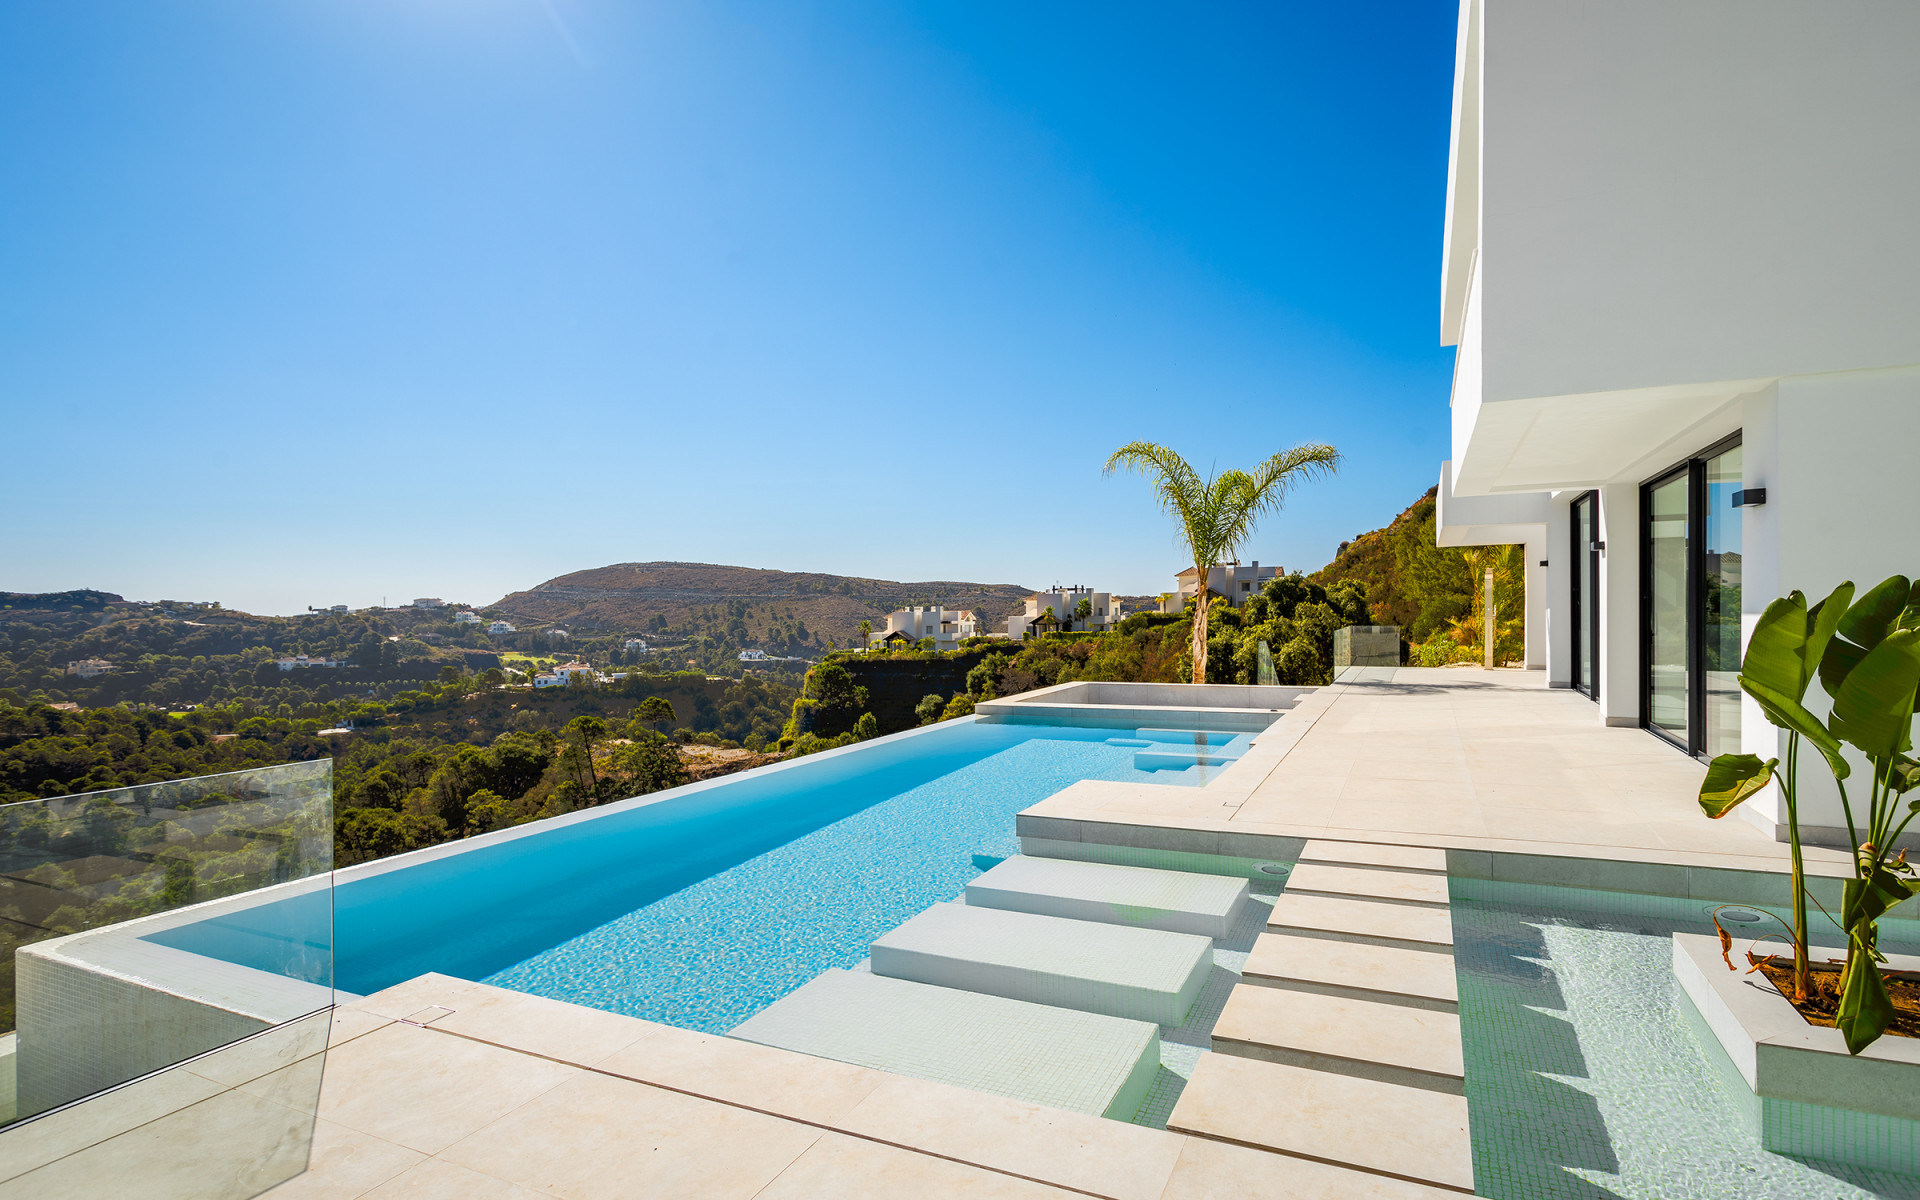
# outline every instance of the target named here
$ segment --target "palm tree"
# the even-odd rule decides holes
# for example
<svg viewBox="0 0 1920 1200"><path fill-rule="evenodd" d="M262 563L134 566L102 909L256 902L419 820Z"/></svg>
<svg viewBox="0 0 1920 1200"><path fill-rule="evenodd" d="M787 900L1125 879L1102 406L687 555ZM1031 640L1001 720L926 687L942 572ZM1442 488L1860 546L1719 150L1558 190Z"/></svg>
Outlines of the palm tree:
<svg viewBox="0 0 1920 1200"><path fill-rule="evenodd" d="M1298 482L1337 470L1341 455L1330 445L1309 442L1276 454L1248 473L1234 469L1204 480L1178 453L1164 446L1144 441L1130 443L1116 450L1104 466L1105 475L1124 468L1149 477L1163 509L1177 517L1197 573L1198 593L1192 636L1193 683L1206 682L1209 572L1214 565L1228 558L1250 537L1260 517L1281 507L1287 492Z"/></svg>

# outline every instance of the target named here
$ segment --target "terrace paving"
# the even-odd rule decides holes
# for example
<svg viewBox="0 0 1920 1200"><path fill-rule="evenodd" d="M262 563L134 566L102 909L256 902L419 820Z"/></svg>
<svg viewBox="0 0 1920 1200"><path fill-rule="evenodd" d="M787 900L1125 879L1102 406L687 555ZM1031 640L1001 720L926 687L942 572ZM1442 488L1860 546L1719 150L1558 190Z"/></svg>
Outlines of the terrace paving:
<svg viewBox="0 0 1920 1200"><path fill-rule="evenodd" d="M1079 782L1020 814L1021 832L1028 837L1077 840L1079 823L1187 830L1219 837L1220 853L1246 854L1232 847L1233 834L1430 847L1454 852L1456 863L1472 851L1507 856L1487 877L1568 886L1620 887L1617 868L1602 882L1585 880L1568 860L1643 863L1647 890L1686 896L1690 870L1785 871L1789 850L1739 817L1707 821L1693 802L1705 767L1641 730L1605 726L1592 702L1573 691L1546 688L1544 671L1382 668L1308 694L1214 783L1198 789L1103 781ZM1849 873L1843 851L1808 849L1809 873L1832 878ZM1414 867L1418 859L1364 865Z"/></svg>
<svg viewBox="0 0 1920 1200"><path fill-rule="evenodd" d="M616 1015L438 975L426 975L339 1009L319 1088L310 1170L265 1194L274 1200L611 1198L637 1196L777 1200L915 1195L1026 1198L1090 1196L1124 1200L1173 1200L1199 1196L1379 1198L1441 1194L1408 1182L1035 1105Z"/></svg>

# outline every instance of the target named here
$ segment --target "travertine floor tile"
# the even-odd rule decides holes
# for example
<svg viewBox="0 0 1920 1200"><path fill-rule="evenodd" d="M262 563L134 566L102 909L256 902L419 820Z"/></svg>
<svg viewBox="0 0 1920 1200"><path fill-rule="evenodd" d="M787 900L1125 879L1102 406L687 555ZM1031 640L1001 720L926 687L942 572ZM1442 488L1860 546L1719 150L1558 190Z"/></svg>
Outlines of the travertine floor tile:
<svg viewBox="0 0 1920 1200"><path fill-rule="evenodd" d="M844 1130L898 1145L1117 1200L1156 1200L1178 1154L1180 1139L1161 1131L992 1096L931 1082L892 1076L837 1125Z"/></svg>
<svg viewBox="0 0 1920 1200"><path fill-rule="evenodd" d="M1217 1051L1463 1094L1465 1069L1459 1018L1456 1014L1286 989L1243 985L1234 988L1211 1036Z"/></svg>
<svg viewBox="0 0 1920 1200"><path fill-rule="evenodd" d="M1188 1138L1162 1200L1429 1200L1457 1196L1458 1192L1199 1137Z"/></svg>
<svg viewBox="0 0 1920 1200"><path fill-rule="evenodd" d="M1304 847L1300 861L1337 865L1379 868L1402 871L1446 874L1447 866L1445 852L1426 847L1373 843L1313 840Z"/></svg>
<svg viewBox="0 0 1920 1200"><path fill-rule="evenodd" d="M1287 878L1288 892L1330 895L1388 903L1417 904L1440 907L1450 904L1446 876L1379 869L1339 866L1302 861Z"/></svg>
<svg viewBox="0 0 1920 1200"><path fill-rule="evenodd" d="M1272 930L1300 935L1447 952L1453 947L1452 918L1449 910L1402 904L1393 904L1303 893L1284 893L1277 898L1266 925Z"/></svg>
<svg viewBox="0 0 1920 1200"><path fill-rule="evenodd" d="M307 1171L264 1194L271 1200L351 1200L424 1160L421 1153L322 1119L315 1124Z"/></svg>
<svg viewBox="0 0 1920 1200"><path fill-rule="evenodd" d="M756 1196L754 1200L898 1200L902 1198L978 1197L982 1200L1060 1200L1077 1195L1054 1187L857 1138L827 1133Z"/></svg>
<svg viewBox="0 0 1920 1200"><path fill-rule="evenodd" d="M1168 1123L1171 1129L1470 1192L1474 1183L1465 1097L1208 1052L1202 1056Z"/></svg>
<svg viewBox="0 0 1920 1200"><path fill-rule="evenodd" d="M546 1200L547 1194L494 1178L440 1159L427 1159L366 1194L363 1200Z"/></svg>
<svg viewBox="0 0 1920 1200"><path fill-rule="evenodd" d="M578 1073L578 1069L447 1034L396 1023L329 1051L321 1094L321 1117L431 1155Z"/></svg>
<svg viewBox="0 0 1920 1200"><path fill-rule="evenodd" d="M1243 970L1243 978L1249 983L1324 991L1387 1002L1457 1011L1458 992L1452 955L1433 952L1265 933L1258 937Z"/></svg>
<svg viewBox="0 0 1920 1200"><path fill-rule="evenodd" d="M888 1078L883 1072L745 1041L666 1027L660 1033L607 1058L597 1070L790 1118L828 1125L842 1118Z"/></svg>
<svg viewBox="0 0 1920 1200"><path fill-rule="evenodd" d="M576 1072L572 1078L447 1149L440 1157L485 1174L573 1200L632 1196L658 1200L744 1200L757 1194L822 1135L821 1129L629 1081L588 1072Z"/></svg>

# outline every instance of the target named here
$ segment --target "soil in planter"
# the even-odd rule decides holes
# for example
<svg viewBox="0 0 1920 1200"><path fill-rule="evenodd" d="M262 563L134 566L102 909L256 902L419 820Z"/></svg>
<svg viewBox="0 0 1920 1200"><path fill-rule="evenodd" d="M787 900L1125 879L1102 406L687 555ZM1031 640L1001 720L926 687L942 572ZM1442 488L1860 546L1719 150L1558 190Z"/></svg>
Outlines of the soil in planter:
<svg viewBox="0 0 1920 1200"><path fill-rule="evenodd" d="M1807 1000L1796 1007L1806 1021L1813 1025L1834 1027L1840 994L1842 973L1841 964L1810 964ZM1886 1033L1908 1037L1920 1037L1920 980L1901 973L1882 973L1896 1014ZM1790 1002L1793 988L1792 959L1773 955L1762 962L1759 969Z"/></svg>

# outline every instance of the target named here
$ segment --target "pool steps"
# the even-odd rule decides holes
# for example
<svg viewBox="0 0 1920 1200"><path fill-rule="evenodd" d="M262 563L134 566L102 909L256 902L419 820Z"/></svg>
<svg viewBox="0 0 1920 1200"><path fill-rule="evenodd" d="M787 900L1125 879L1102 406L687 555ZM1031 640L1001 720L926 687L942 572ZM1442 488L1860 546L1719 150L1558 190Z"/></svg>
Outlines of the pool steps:
<svg viewBox="0 0 1920 1200"><path fill-rule="evenodd" d="M1424 848L1311 840L1306 845L1214 1028L1210 1053L1203 1054L1167 1123L1170 1130L1370 1172L1381 1178L1382 1194L1472 1193L1474 1185L1444 854Z"/></svg>
<svg viewBox="0 0 1920 1200"><path fill-rule="evenodd" d="M1336 865L1303 861L1287 876L1287 892L1293 893L1447 909L1450 903L1446 875L1362 866Z"/></svg>
<svg viewBox="0 0 1920 1200"><path fill-rule="evenodd" d="M1242 972L1243 986L1262 986L1373 1001L1449 1013L1458 1012L1458 996L1452 954L1265 932L1256 941Z"/></svg>
<svg viewBox="0 0 1920 1200"><path fill-rule="evenodd" d="M1159 1064L1158 1029L1152 1024L860 972L829 970L736 1027L729 1036L737 1039L1066 1110L1129 1120L1145 1097Z"/></svg>
<svg viewBox="0 0 1920 1200"><path fill-rule="evenodd" d="M870 944L870 963L873 974L1160 1024L1179 1025L1213 969L1211 940L1203 936L954 903L937 904Z"/></svg>
<svg viewBox="0 0 1920 1200"><path fill-rule="evenodd" d="M1265 926L1271 932L1300 936L1450 954L1454 946L1451 919L1449 911L1409 905L1288 892L1278 896Z"/></svg>
<svg viewBox="0 0 1920 1200"><path fill-rule="evenodd" d="M1314 840L1306 844L1193 1073L1168 1120L1168 1130L1334 1170L1326 1196L1419 1197L1473 1192L1473 1178L1444 856L1423 848ZM1022 856L994 866L970 887L965 903L936 905L872 944L871 974L831 970L734 1030L735 1037L1020 1099L1125 1119L1136 1110L1158 1065L1158 1029L1142 1020L1086 1010L1133 1004L1142 980L1163 1014L1185 1011L1184 986L1212 969L1211 942L1196 931L1231 927L1228 894L1245 903L1245 882L1217 877ZM1073 1081L1071 1097L1045 1091L1056 1078ZM1183 961L1203 968L1173 986Z"/></svg>
<svg viewBox="0 0 1920 1200"><path fill-rule="evenodd" d="M967 905L1132 926L1217 938L1225 937L1250 900L1249 884L1245 879L1071 860L1018 856L1007 859L970 882L966 890Z"/></svg>
<svg viewBox="0 0 1920 1200"><path fill-rule="evenodd" d="M1458 1015L1394 1004L1286 989L1236 986L1212 1031L1212 1047L1217 1052L1463 1095L1465 1070Z"/></svg>

